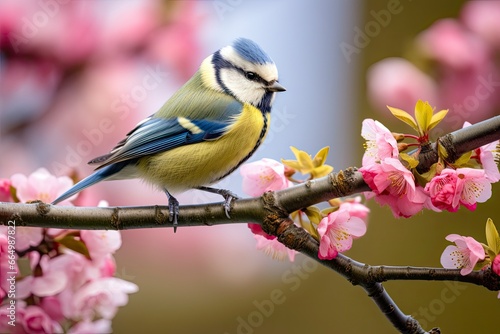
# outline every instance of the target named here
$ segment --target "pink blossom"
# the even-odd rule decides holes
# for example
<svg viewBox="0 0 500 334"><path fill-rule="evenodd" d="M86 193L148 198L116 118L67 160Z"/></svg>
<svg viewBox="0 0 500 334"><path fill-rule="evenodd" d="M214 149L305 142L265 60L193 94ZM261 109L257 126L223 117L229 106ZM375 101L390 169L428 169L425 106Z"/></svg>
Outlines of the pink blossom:
<svg viewBox="0 0 500 334"><path fill-rule="evenodd" d="M375 201L382 206L388 205L392 211L395 218L402 217L408 218L416 214L421 211L424 207L428 207L428 197L422 188L417 186L415 187L413 196L403 196L399 197L392 195L379 195L375 196Z"/></svg>
<svg viewBox="0 0 500 334"><path fill-rule="evenodd" d="M107 319L100 319L92 322L87 320L81 321L69 329L68 334L103 334L112 333L111 321Z"/></svg>
<svg viewBox="0 0 500 334"><path fill-rule="evenodd" d="M0 179L0 202L8 202L12 201L10 190L11 182L9 179Z"/></svg>
<svg viewBox="0 0 500 334"><path fill-rule="evenodd" d="M110 319L115 316L118 307L126 305L128 301L128 294L133 293L138 291L138 287L134 284L115 277L108 277L91 281L85 284L74 293L70 299L63 299L63 311L68 318L90 320L97 316L106 319Z"/></svg>
<svg viewBox="0 0 500 334"><path fill-rule="evenodd" d="M395 217L409 217L417 213L423 208L428 198L421 188L415 186L414 178L412 172L405 168L399 160L395 158L386 158L379 163L359 168L364 180L376 195L375 200L382 205L389 205Z"/></svg>
<svg viewBox="0 0 500 334"><path fill-rule="evenodd" d="M263 158L265 159L242 165L240 169L240 172L243 177L243 191L250 196L259 196L268 191L272 191L284 189L292 186L292 183L286 178L284 165L272 159Z"/></svg>
<svg viewBox="0 0 500 334"><path fill-rule="evenodd" d="M356 197L345 200L340 204L339 209L347 211L351 217L357 217L361 219L366 223L370 210L368 207L361 203L361 196L356 196Z"/></svg>
<svg viewBox="0 0 500 334"><path fill-rule="evenodd" d="M387 105L393 106L405 110L413 110L415 103L418 99L429 101L432 105L436 105L438 101L437 96L437 85L432 78L423 72L410 62L402 58L386 58L371 66L368 70L367 75L367 91L371 104L376 107L379 111L387 115Z"/></svg>
<svg viewBox="0 0 500 334"><path fill-rule="evenodd" d="M459 195L459 199L460 203L470 209L476 207L476 202L483 203L487 201L492 196L491 184L486 175L485 170L469 168L460 168L456 170L458 178L457 183L457 192Z"/></svg>
<svg viewBox="0 0 500 334"><path fill-rule="evenodd" d="M380 122L369 119L365 119L362 124L361 136L366 140L366 150L363 156L362 165L365 166L378 162L385 158L393 158L397 157L399 153L397 145L397 142L391 132Z"/></svg>
<svg viewBox="0 0 500 334"><path fill-rule="evenodd" d="M452 212L456 212L459 208L457 192L457 182L458 178L457 174L455 170L446 168L440 174L433 177L430 182L427 183L425 187L425 191L429 194L432 204L439 209L448 211Z"/></svg>
<svg viewBox="0 0 500 334"><path fill-rule="evenodd" d="M254 237L257 242L256 246L258 250L262 250L267 255L275 259L279 260L283 260L288 257L290 261L294 262L296 251L290 249L278 241L276 237L272 239L267 238L264 236L255 234Z"/></svg>
<svg viewBox="0 0 500 334"><path fill-rule="evenodd" d="M481 244L471 237L467 237L454 234L450 234L445 239L451 242L455 242L456 246L453 245L447 246L443 253L442 253L440 262L444 268L451 269L461 269L460 273L465 276L472 272L473 269L477 262L485 258L485 253Z"/></svg>
<svg viewBox="0 0 500 334"><path fill-rule="evenodd" d="M353 239L363 236L366 232L366 223L360 218L349 215L349 212L343 209L339 209L321 220L317 228L320 238L320 243L318 257L321 259L333 259L337 256L338 252L343 252L349 250L352 245Z"/></svg>
<svg viewBox="0 0 500 334"><path fill-rule="evenodd" d="M267 239L272 240L276 238L275 236L270 235L263 231L263 230L260 224L252 223L248 223L248 227L251 231L253 234L262 236L266 238Z"/></svg>
<svg viewBox="0 0 500 334"><path fill-rule="evenodd" d="M411 171L405 168L399 160L395 158L385 158L378 164L374 164L366 167L362 167L360 171L363 175L365 181L376 194L389 194L397 197L405 195L409 193L413 195L415 187L414 179Z"/></svg>
<svg viewBox="0 0 500 334"><path fill-rule="evenodd" d="M431 181L427 183L425 190L431 198L432 204L438 208L443 210L447 210L451 212L456 212L461 204L471 210L475 210L477 202L484 202L491 197L491 184L487 178L484 170L468 168L460 168L456 170L449 168L444 168L440 175L436 175Z"/></svg>
<svg viewBox="0 0 500 334"><path fill-rule="evenodd" d="M485 171L486 178L493 183L500 181L500 174L498 166L498 162L500 161L500 141L496 141L489 144L482 146L475 152L479 151L479 159Z"/></svg>
<svg viewBox="0 0 500 334"><path fill-rule="evenodd" d="M493 271L494 272L498 275L500 276L500 254L499 254L497 255L496 255L492 263L491 267Z"/></svg>
<svg viewBox="0 0 500 334"><path fill-rule="evenodd" d="M480 162L485 170L486 178L493 183L500 181L500 174L497 163L500 161L500 142L498 140L483 146L482 146L474 151L478 157ZM463 128L469 127L472 124L466 121L463 125Z"/></svg>
<svg viewBox="0 0 500 334"><path fill-rule="evenodd" d="M62 333L64 332L60 325L46 314L43 309L35 305L30 305L23 309L18 309L18 313L22 313L21 319L23 320L21 322L23 327L27 333L39 334L54 333Z"/></svg>
<svg viewBox="0 0 500 334"><path fill-rule="evenodd" d="M17 196L21 202L26 202L34 200L40 200L46 203L50 203L73 185L73 181L68 176L57 177L53 176L45 168L39 168L39 169L27 177L22 174L16 174L11 177L12 185L17 190ZM60 203L63 205L71 205L70 201L75 199L78 195L75 195Z"/></svg>
<svg viewBox="0 0 500 334"><path fill-rule="evenodd" d="M93 260L98 261L113 253L121 247L121 236L119 231L109 230L105 231L105 230L100 231L96 230L82 230L80 233L80 237L87 247L89 251L90 256Z"/></svg>

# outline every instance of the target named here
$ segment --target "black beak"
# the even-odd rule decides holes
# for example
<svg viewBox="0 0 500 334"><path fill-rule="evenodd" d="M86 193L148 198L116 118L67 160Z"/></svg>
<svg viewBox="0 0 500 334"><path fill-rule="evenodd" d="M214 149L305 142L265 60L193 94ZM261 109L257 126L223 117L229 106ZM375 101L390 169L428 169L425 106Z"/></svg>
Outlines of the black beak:
<svg viewBox="0 0 500 334"><path fill-rule="evenodd" d="M286 91L286 88L284 87L276 81L273 84L267 87L267 90L273 92L281 92Z"/></svg>

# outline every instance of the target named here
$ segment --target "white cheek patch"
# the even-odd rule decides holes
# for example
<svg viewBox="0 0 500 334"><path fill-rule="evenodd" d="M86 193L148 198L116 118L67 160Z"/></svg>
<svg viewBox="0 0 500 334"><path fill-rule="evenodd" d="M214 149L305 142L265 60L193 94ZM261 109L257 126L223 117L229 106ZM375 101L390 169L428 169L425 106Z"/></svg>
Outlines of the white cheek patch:
<svg viewBox="0 0 500 334"><path fill-rule="evenodd" d="M223 68L220 72L221 79L224 84L234 95L238 99L243 102L252 103L250 104L256 105L260 102L264 95L265 91L262 87L260 83L248 80L242 74L242 73L235 69L229 69Z"/></svg>

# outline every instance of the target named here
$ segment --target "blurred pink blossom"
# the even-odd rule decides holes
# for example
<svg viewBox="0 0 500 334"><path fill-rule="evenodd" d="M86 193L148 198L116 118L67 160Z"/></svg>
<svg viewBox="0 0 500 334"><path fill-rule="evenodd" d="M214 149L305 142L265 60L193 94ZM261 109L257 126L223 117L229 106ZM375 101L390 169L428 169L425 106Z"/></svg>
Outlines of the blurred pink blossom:
<svg viewBox="0 0 500 334"><path fill-rule="evenodd" d="M39 245L42 241L44 236L42 228L32 227L28 227L20 226L16 228L16 251L25 251L31 247L35 247Z"/></svg>
<svg viewBox="0 0 500 334"><path fill-rule="evenodd" d="M17 312L20 316L20 322L26 333L40 334L53 333L63 333L63 329L57 322L53 320L47 315L43 309L38 306L34 305L30 305L25 308L18 308Z"/></svg>
<svg viewBox="0 0 500 334"><path fill-rule="evenodd" d="M53 296L46 296L48 297L41 298L40 305L40 306L46 313L48 315L54 320L59 322L63 320L64 318L61 307L61 303L59 299L57 297Z"/></svg>
<svg viewBox="0 0 500 334"><path fill-rule="evenodd" d="M474 34L468 31L459 21L452 19L443 19L437 21L430 27L419 35L416 39L417 46L426 56L439 62L439 63L455 70L461 70L471 68L481 68L483 64L489 61L490 53L486 44Z"/></svg>
<svg viewBox="0 0 500 334"><path fill-rule="evenodd" d="M134 284L115 277L107 277L88 282L82 286L69 298L63 298L63 311L67 318L78 319L91 320L95 317L101 317L105 319L110 319L114 317L117 311L118 307L128 304L128 294L133 293L138 291L138 287Z"/></svg>
<svg viewBox="0 0 500 334"><path fill-rule="evenodd" d="M10 179L1 179L0 177L0 202L8 202L12 201L10 190L11 183Z"/></svg>
<svg viewBox="0 0 500 334"><path fill-rule="evenodd" d="M387 105L393 106L405 110L411 110L415 107L415 102L419 99L428 101L435 106L438 101L437 97L438 93L436 84L432 78L420 70L410 62L402 58L386 58L376 63L369 68L367 72L367 86L368 96L372 105L381 111L387 112Z"/></svg>
<svg viewBox="0 0 500 334"><path fill-rule="evenodd" d="M320 241L318 257L321 259L333 259L341 252L347 251L351 248L353 240L362 236L366 233L366 224L360 217L351 216L347 210L340 208L340 209L329 214L320 221L317 230L320 237Z"/></svg>
<svg viewBox="0 0 500 334"><path fill-rule="evenodd" d="M471 237L467 237L454 234L450 234L445 239L451 242L453 242L457 245L451 245L446 247L441 256L441 263L444 268L453 269L461 269L460 273L465 276L472 272L477 262L485 258L485 253L481 244Z"/></svg>
<svg viewBox="0 0 500 334"><path fill-rule="evenodd" d="M466 27L478 35L491 45L500 48L500 20L498 19L500 16L500 3L497 1L467 1L462 9L460 16Z"/></svg>
<svg viewBox="0 0 500 334"><path fill-rule="evenodd" d="M293 263L295 256L297 252L286 247L284 244L280 243L276 237L274 237L271 239L261 235L255 234L254 237L257 242L256 248L263 251L267 255L275 259L279 260L283 260L287 258Z"/></svg>
<svg viewBox="0 0 500 334"><path fill-rule="evenodd" d="M12 185L16 190L17 196L21 202L26 202L36 200L40 200L46 203L50 203L73 185L73 181L68 176L57 177L53 176L44 168L40 168L27 177L22 174L15 174L11 177ZM70 201L74 200L79 195L75 195L60 203L63 205L71 205Z"/></svg>
<svg viewBox="0 0 500 334"><path fill-rule="evenodd" d="M21 280L19 284L26 284L30 289L32 294L36 296L43 297L52 296L57 294L63 290L68 285L68 278L65 274L64 270L65 262L61 256L50 259L46 254L39 259L37 266L41 269L42 276L28 276Z"/></svg>
<svg viewBox="0 0 500 334"><path fill-rule="evenodd" d="M154 63L160 62L165 64L170 68L176 70L181 80L184 81L190 78L196 70L199 64L199 59L201 51L198 39L198 32L204 20L197 8L196 2L187 1L189 2L179 2L178 12L178 16L173 17L173 20L167 28L159 30L151 36L151 40L148 44L148 48L147 53Z"/></svg>
<svg viewBox="0 0 500 334"><path fill-rule="evenodd" d="M100 319L93 322L86 320L79 322L75 325L69 329L68 334L103 334L112 333L111 321L107 319Z"/></svg>
<svg viewBox="0 0 500 334"><path fill-rule="evenodd" d="M80 235L82 240L88 248L90 256L94 261L98 262L106 257L110 254L114 254L121 246L121 235L119 231L109 230L105 230L99 231L95 230L81 230Z"/></svg>
<svg viewBox="0 0 500 334"><path fill-rule="evenodd" d="M254 223L248 223L247 225L253 234L262 236L266 238L267 239L272 240L276 238L275 236L270 235L263 231L263 230L260 224Z"/></svg>
<svg viewBox="0 0 500 334"><path fill-rule="evenodd" d="M457 128L466 120L476 122L493 115L500 106L500 98L496 91L499 85L500 69L496 61L498 57L500 24L498 18L500 11L500 4L494 1L469 1L463 8L460 20L450 18L438 20L427 29L421 32L413 41L412 55L416 62L425 68L426 74L407 60L395 58L387 58L373 65L367 75L368 96L372 105L380 112L387 113L384 107L387 103L408 111L417 99L422 98L443 109L449 109L449 114L442 126Z"/></svg>

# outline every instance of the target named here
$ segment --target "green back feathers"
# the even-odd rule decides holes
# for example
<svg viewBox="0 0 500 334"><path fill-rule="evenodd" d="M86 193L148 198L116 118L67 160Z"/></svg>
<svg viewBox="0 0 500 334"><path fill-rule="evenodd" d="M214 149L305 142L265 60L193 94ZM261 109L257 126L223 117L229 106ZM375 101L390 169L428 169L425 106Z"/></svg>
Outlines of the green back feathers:
<svg viewBox="0 0 500 334"><path fill-rule="evenodd" d="M161 107L154 117L168 118L185 117L191 119L206 119L213 120L228 121L230 117L240 113L243 107L241 103L231 96L221 92L208 88L203 84L200 72L199 71L188 81Z"/></svg>

